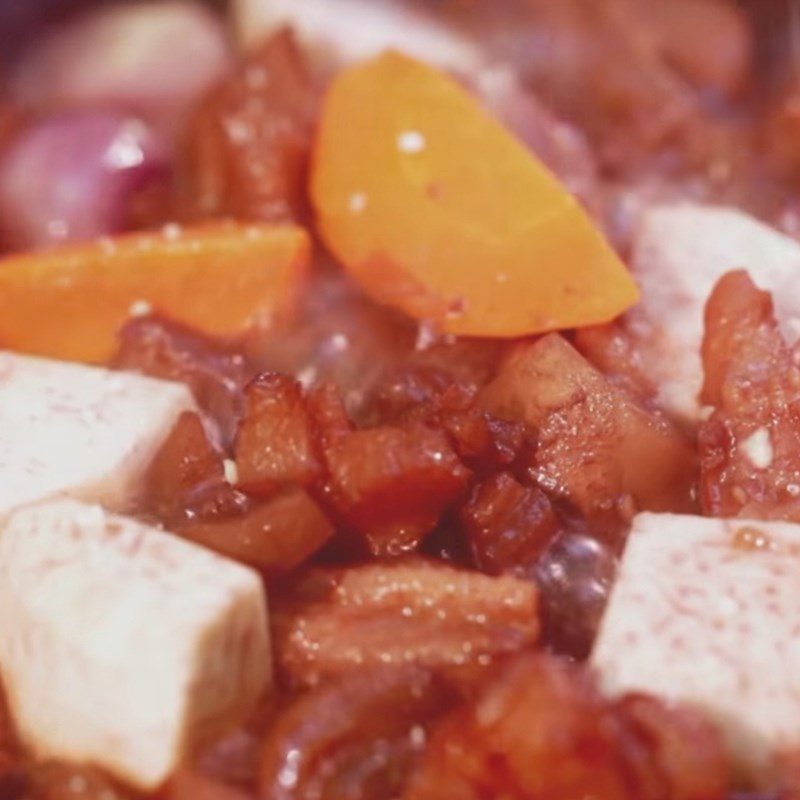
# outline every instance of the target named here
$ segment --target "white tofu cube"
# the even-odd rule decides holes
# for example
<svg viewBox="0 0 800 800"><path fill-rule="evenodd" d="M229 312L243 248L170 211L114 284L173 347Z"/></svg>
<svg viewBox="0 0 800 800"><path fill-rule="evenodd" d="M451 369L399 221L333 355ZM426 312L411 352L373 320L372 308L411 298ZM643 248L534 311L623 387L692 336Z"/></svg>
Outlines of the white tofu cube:
<svg viewBox="0 0 800 800"><path fill-rule="evenodd" d="M16 506L61 494L103 504L116 510L124 510L132 504L142 474L182 412L195 406L189 389L183 385L105 369L0 352L0 516Z"/></svg>
<svg viewBox="0 0 800 800"><path fill-rule="evenodd" d="M613 695L641 690L670 700L692 703L704 710L721 725L741 768L757 780L769 780L774 755L800 746L800 525L777 522L757 522L647 513L637 515L591 658L606 691Z"/></svg>
<svg viewBox="0 0 800 800"><path fill-rule="evenodd" d="M734 209L685 203L652 208L644 213L636 233L633 248L633 268L642 292L642 301L627 319L642 351L642 363L649 376L659 388L661 405L668 411L686 420L697 420L700 409L698 396L703 380L701 350L704 328L704 308L712 288L721 276L731 270L745 268L760 288L773 292L779 318L792 341L800 334L800 294L797 290L797 276L800 272L800 244L750 216Z"/></svg>
<svg viewBox="0 0 800 800"><path fill-rule="evenodd" d="M0 532L0 668L11 712L23 741L40 757L92 762L144 791L160 784L190 749L242 718L267 685L271 667L264 592L257 573L170 534L68 499L15 510L3 523Z"/></svg>
<svg viewBox="0 0 800 800"><path fill-rule="evenodd" d="M423 11L398 0L335 0L233 0L234 23L240 39L246 46L251 46L286 26L290 26L300 41L312 48L327 48L337 60L346 63L374 57L392 48L447 69L469 74L486 64L478 46L467 38L448 28Z"/></svg>

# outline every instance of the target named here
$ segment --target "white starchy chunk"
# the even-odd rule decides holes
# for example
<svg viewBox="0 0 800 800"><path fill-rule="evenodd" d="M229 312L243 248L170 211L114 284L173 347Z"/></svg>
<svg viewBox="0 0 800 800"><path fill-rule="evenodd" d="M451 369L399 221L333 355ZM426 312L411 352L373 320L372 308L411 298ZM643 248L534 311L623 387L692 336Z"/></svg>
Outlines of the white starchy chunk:
<svg viewBox="0 0 800 800"><path fill-rule="evenodd" d="M87 13L47 29L9 70L8 91L17 102L37 109L70 106L120 106L145 115L149 119L176 122L208 88L225 75L233 62L224 25L203 4L181 0L139 0L123 4L107 3L97 4Z"/></svg>
<svg viewBox="0 0 800 800"><path fill-rule="evenodd" d="M606 691L612 694L641 691L697 705L720 724L742 769L757 781L769 780L772 758L779 753L800 747L800 690L800 525L778 522L755 522L648 513L637 515L591 658Z"/></svg>
<svg viewBox="0 0 800 800"><path fill-rule="evenodd" d="M140 789L151 789L163 781L188 751L243 718L267 685L270 667L265 595L257 573L172 535L76 501L60 500L18 509L5 520L0 531L0 670L14 721L25 744L40 757L94 763Z"/></svg>
<svg viewBox="0 0 800 800"><path fill-rule="evenodd" d="M642 302L629 316L631 328L642 351L642 364L659 389L661 403L668 411L690 420L697 419L700 411L698 395L702 385L701 347L704 327L704 308L712 288L722 275L733 269L746 269L760 288L773 292L779 319L792 340L798 336L792 329L793 321L800 317L800 293L797 288L797 276L800 272L800 244L742 212L726 208L693 204L679 204L650 208L641 218L633 243L633 268L642 292Z"/></svg>
<svg viewBox="0 0 800 800"><path fill-rule="evenodd" d="M240 40L247 46L253 45L286 25L290 26L301 41L313 48L328 48L338 61L347 63L372 57L392 48L442 67L470 75L484 63L484 58L476 44L443 25L422 11L395 0L335 0L234 0L234 21Z"/></svg>
<svg viewBox="0 0 800 800"><path fill-rule="evenodd" d="M195 406L190 392L184 385L157 380L133 374L0 352L0 515L17 506L62 493L122 510L131 504L142 473L182 412Z"/></svg>

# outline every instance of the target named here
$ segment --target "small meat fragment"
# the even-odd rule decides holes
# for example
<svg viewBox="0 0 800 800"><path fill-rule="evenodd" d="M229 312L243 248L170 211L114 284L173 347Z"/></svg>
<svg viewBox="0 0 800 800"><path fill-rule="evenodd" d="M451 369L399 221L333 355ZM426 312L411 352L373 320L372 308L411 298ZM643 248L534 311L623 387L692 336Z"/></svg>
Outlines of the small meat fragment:
<svg viewBox="0 0 800 800"><path fill-rule="evenodd" d="M209 440L200 418L191 411L183 414L145 474L145 508L175 533L220 554L257 568L270 576L293 569L320 548L334 533L333 526L317 503L299 486L286 486L264 501L256 501L228 481L222 457Z"/></svg>
<svg viewBox="0 0 800 800"><path fill-rule="evenodd" d="M137 371L153 377L184 383L190 387L199 405L217 424L225 442L232 440L242 403L242 389L248 377L247 362L237 350L173 320L155 315L131 318L119 333L120 346L114 362L115 366L128 370Z"/></svg>
<svg viewBox="0 0 800 800"><path fill-rule="evenodd" d="M593 524L614 527L626 519L630 507L657 510L689 509L696 460L689 444L670 424L645 410L593 368L565 339L554 333L536 341L519 345L503 363L497 376L480 395L486 408L499 417L525 422L538 433L538 447L533 460L533 473L541 486L573 503Z"/></svg>
<svg viewBox="0 0 800 800"><path fill-rule="evenodd" d="M254 567L270 576L286 572L298 566L325 544L334 535L334 527L320 507L301 487L293 486L285 489L262 503L254 504L234 516L219 515L216 519L196 519L175 527L175 532L186 539L209 548L220 554Z"/></svg>
<svg viewBox="0 0 800 800"><path fill-rule="evenodd" d="M186 131L184 146L179 150L177 184L179 214L187 220L204 220L212 217L229 216L239 219L271 222L299 220L307 214L306 177L313 125L316 115L317 95L302 55L289 31L283 30L250 55L237 71L213 90L198 106Z"/></svg>
<svg viewBox="0 0 800 800"><path fill-rule="evenodd" d="M415 558L409 560L338 569L313 569L280 600L275 620L276 654L285 679L293 685L315 685L324 677L350 671L360 666L376 667L382 664L414 664L455 673L480 670L491 665L493 658L518 651L534 643L538 637L537 592L533 583L509 577L492 577Z"/></svg>
<svg viewBox="0 0 800 800"><path fill-rule="evenodd" d="M726 274L716 286L706 306L706 330L703 346L705 377L702 399L714 412L700 427L698 440L701 468L701 503L705 512L713 516L782 519L800 522L800 367L778 328L770 295L758 290L745 271Z"/></svg>
<svg viewBox="0 0 800 800"><path fill-rule="evenodd" d="M236 788L232 787L206 776L199 772L188 768L184 768L177 771L171 778L163 792L163 800L252 800L250 795Z"/></svg>
<svg viewBox="0 0 800 800"><path fill-rule="evenodd" d="M477 401L477 385L454 382L453 377L438 369L416 369L412 367L401 371L388 381L379 393L375 411L393 421L417 421L442 430L446 433L458 455L470 469L480 476L492 475L501 469L510 467L530 442L530 435L524 425L494 418L485 411ZM460 354L456 351L451 357L458 358Z"/></svg>
<svg viewBox="0 0 800 800"><path fill-rule="evenodd" d="M140 489L140 480L149 462L168 434L179 415L194 406L190 392L182 385L103 369L0 352L0 514L20 505L59 494L66 494L121 510L133 504Z"/></svg>
<svg viewBox="0 0 800 800"><path fill-rule="evenodd" d="M240 39L248 47L289 25L304 44L314 51L329 54L335 61L347 63L363 60L380 54L388 49L395 49L446 68L467 74L484 62L479 47L469 39L446 27L418 7L398 0L376 3L371 0L338 0L334 5L327 0L233 0L234 21Z"/></svg>
<svg viewBox="0 0 800 800"><path fill-rule="evenodd" d="M702 91L731 96L738 94L750 76L753 65L755 47L754 36L743 8L725 0L673 0L668 4L655 0L629 0L630 13L640 17L668 64Z"/></svg>
<svg viewBox="0 0 800 800"><path fill-rule="evenodd" d="M628 330L618 323L611 323L604 325L581 328L575 332L575 346L590 362L612 382L632 396L648 402L655 396L657 389L647 377L640 349Z"/></svg>
<svg viewBox="0 0 800 800"><path fill-rule="evenodd" d="M609 693L648 692L666 700L692 703L719 723L740 769L762 786L773 783L774 757L800 745L800 699L795 688L800 659L797 644L800 601L796 577L800 562L800 526L786 523L711 519L691 516L646 513L637 516L591 659Z"/></svg>
<svg viewBox="0 0 800 800"><path fill-rule="evenodd" d="M336 678L303 695L282 714L269 732L264 743L260 774L261 797L277 800L307 800L312 797L327 800L385 800L398 797L409 771L424 750L427 726L455 703L454 693L445 682L422 669L412 666L372 666Z"/></svg>
<svg viewBox="0 0 800 800"><path fill-rule="evenodd" d="M635 700L617 705L604 701L585 670L543 655L523 655L506 666L469 706L455 710L434 729L422 764L412 779L404 800L480 800L484 798L570 800L589 798L600 800L722 800L727 784L727 764L715 730L691 711L664 708L654 701Z"/></svg>
<svg viewBox="0 0 800 800"><path fill-rule="evenodd" d="M328 499L347 527L364 537L370 552L376 555L395 555L415 549L423 537L432 531L444 513L465 491L471 473L459 459L443 431L412 423L403 427L384 427L355 431L334 438L325 448L325 457L330 475L327 490Z"/></svg>
<svg viewBox="0 0 800 800"><path fill-rule="evenodd" d="M263 373L246 386L244 414L239 424L236 442L236 460L238 471L238 485L250 494L268 495L283 484L290 483L308 486L321 477L322 467L312 429L312 423L300 385L291 378L275 374Z"/></svg>
<svg viewBox="0 0 800 800"><path fill-rule="evenodd" d="M197 413L188 411L181 414L174 427L151 463L144 477L144 504L149 511L169 526L190 519L207 516L211 512L218 510L218 504L215 499L219 494L218 489L224 482L224 468L221 454L215 449L209 439L202 421Z"/></svg>
<svg viewBox="0 0 800 800"><path fill-rule="evenodd" d="M703 334L703 309L714 284L728 271L741 268L748 270L757 283L775 294L778 316L786 332L796 331L800 315L796 279L800 266L800 244L743 213L729 208L688 204L654 207L644 214L637 230L633 250L633 268L642 291L642 302L629 315L628 324L641 354L641 362L646 375L659 390L659 402L665 410L686 420L697 421L700 411L699 394L703 380L700 351Z"/></svg>
<svg viewBox="0 0 800 800"><path fill-rule="evenodd" d="M603 168L616 172L640 165L643 158L666 147L679 151L685 146L695 144L694 136L709 125L695 91L665 60L660 41L642 23L640 9L645 0L560 0L524 0L515 3L470 4L475 30L498 63L510 60L526 85L531 86L556 113L578 124L588 133Z"/></svg>
<svg viewBox="0 0 800 800"><path fill-rule="evenodd" d="M15 723L23 743L39 757L93 763L140 789L152 789L162 782L191 749L240 720L267 686L270 664L265 595L256 573L141 523L72 501L59 501L15 511L3 525L0 544L0 669Z"/></svg>
<svg viewBox="0 0 800 800"><path fill-rule="evenodd" d="M461 519L470 547L474 563L483 571L493 574L508 572L522 574L529 570L561 528L561 523L550 501L541 489L535 486L523 486L510 473L500 473L477 486L461 512Z"/></svg>

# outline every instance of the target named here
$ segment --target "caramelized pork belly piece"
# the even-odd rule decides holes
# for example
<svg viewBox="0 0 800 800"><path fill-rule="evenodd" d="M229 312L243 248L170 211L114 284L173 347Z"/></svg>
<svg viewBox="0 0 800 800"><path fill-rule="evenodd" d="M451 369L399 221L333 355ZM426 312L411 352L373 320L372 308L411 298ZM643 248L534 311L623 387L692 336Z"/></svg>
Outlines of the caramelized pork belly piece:
<svg viewBox="0 0 800 800"><path fill-rule="evenodd" d="M334 535L334 527L320 507L305 490L296 484L279 482L267 497L253 497L239 489L236 462L224 459L222 453L214 447L199 416L187 411L180 418L150 465L144 477L144 493L142 508L175 533L222 555L252 566L271 577L295 568L321 548Z"/></svg>
<svg viewBox="0 0 800 800"><path fill-rule="evenodd" d="M648 411L603 376L561 336L553 334L532 342L521 343L503 362L496 378L482 391L481 399L486 408L497 417L525 422L538 436L530 471L544 489L569 501L599 528L619 529L633 509L686 510L691 506L690 491L695 475L695 456L688 442L669 423Z"/></svg>
<svg viewBox="0 0 800 800"><path fill-rule="evenodd" d="M699 394L702 383L701 345L703 333L703 308L713 286L722 275L733 269L746 268L758 284L774 293L779 318L786 331L796 331L800 316L800 300L795 285L800 265L800 244L743 213L733 209L684 203L672 206L656 207L645 212L634 238L632 262L635 274L642 291L642 302L628 315L627 324L639 350L642 369L658 390L658 401L665 410L684 420L697 421L700 410Z"/></svg>
<svg viewBox="0 0 800 800"><path fill-rule="evenodd" d="M796 576L800 551L800 526L787 523L713 519L691 516L645 513L636 518L591 659L608 693L648 692L667 700L694 703L719 723L744 775L758 783L774 785L774 759L786 750L796 749L800 743L797 721L800 710L795 677L800 660L797 644L800 597Z"/></svg>
<svg viewBox="0 0 800 800"><path fill-rule="evenodd" d="M39 757L95 763L129 783L146 790L156 788L195 747L240 721L268 685L270 665L265 596L258 574L154 528L74 501L56 501L17 510L3 523L0 538L0 669L12 714L23 743Z"/></svg>
<svg viewBox="0 0 800 800"><path fill-rule="evenodd" d="M283 29L251 54L228 76L210 91L196 107L184 132L178 151L176 171L177 212L181 218L194 221L223 216L260 221L289 221L307 217L306 183L313 128L316 119L319 94L304 56L289 33Z"/></svg>
<svg viewBox="0 0 800 800"><path fill-rule="evenodd" d="M459 695L445 681L428 671L412 665L379 665L373 664L330 680L291 703L270 729L263 744L259 776L260 796L276 800L298 800L315 797L331 800L385 800L399 795L413 766L419 761L427 742L426 731L439 716L455 705Z"/></svg>
<svg viewBox="0 0 800 800"><path fill-rule="evenodd" d="M250 494L269 496L284 483L292 483L308 487L322 477L321 454L313 423L301 386L291 378L272 373L264 373L253 380L245 389L245 406L236 437L237 484Z"/></svg>
<svg viewBox="0 0 800 800"><path fill-rule="evenodd" d="M494 661L536 643L539 629L536 585L513 577L492 577L416 557L403 560L340 568L312 568L287 591L276 596L274 619L276 658L284 679L292 685L314 685L334 675L349 672L362 666L416 664L468 680L491 667Z"/></svg>
<svg viewBox="0 0 800 800"><path fill-rule="evenodd" d="M182 411L195 407L189 391L182 385L109 370L0 352L0 513L22 504L62 493L122 510L131 506L139 493L142 475Z"/></svg>
<svg viewBox="0 0 800 800"><path fill-rule="evenodd" d="M452 712L434 728L420 768L412 776L405 800L476 800L487 798L573 800L579 796L607 800L723 800L728 781L726 753L715 728L690 708L670 708L649 697L629 697L616 704L603 699L589 674L574 665L539 654L524 654L494 673L493 679L471 703Z"/></svg>
<svg viewBox="0 0 800 800"><path fill-rule="evenodd" d="M701 464L700 500L705 513L716 516L735 516L800 521L800 372L795 353L787 344L778 327L771 295L757 289L745 271L735 271L724 276L714 288L706 308L706 329L703 345L705 376L702 397L712 414L700 427L698 441Z"/></svg>

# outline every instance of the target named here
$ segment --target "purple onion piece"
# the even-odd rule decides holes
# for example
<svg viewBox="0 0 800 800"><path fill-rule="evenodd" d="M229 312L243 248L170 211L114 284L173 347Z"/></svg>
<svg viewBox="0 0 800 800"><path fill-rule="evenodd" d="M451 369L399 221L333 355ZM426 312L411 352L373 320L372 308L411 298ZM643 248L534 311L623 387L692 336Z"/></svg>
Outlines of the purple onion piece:
<svg viewBox="0 0 800 800"><path fill-rule="evenodd" d="M169 166L165 147L143 121L119 113L106 111L77 111L55 115L35 123L20 132L0 157L0 214L5 242L13 248L24 249L80 240L118 232L125 227L133 198L137 192L168 178Z"/></svg>

